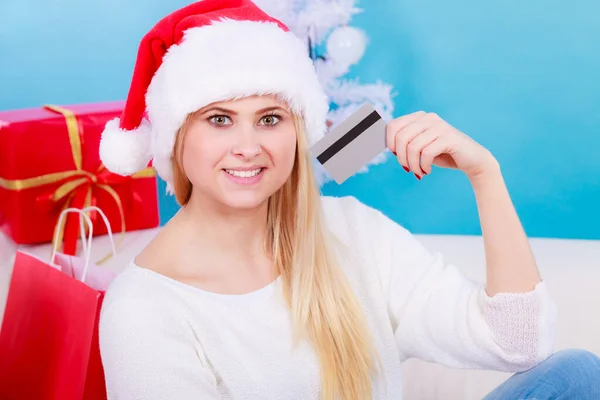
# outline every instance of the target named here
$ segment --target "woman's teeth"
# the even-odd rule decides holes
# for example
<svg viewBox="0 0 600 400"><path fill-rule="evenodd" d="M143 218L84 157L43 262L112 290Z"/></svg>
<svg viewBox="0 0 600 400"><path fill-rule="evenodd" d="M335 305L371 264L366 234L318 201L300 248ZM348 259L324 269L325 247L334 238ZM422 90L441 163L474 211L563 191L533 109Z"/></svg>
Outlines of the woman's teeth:
<svg viewBox="0 0 600 400"><path fill-rule="evenodd" d="M225 169L226 172L231 175L236 177L247 178L255 176L259 174L262 170L262 168L257 168L259 169L242 171L235 170Z"/></svg>

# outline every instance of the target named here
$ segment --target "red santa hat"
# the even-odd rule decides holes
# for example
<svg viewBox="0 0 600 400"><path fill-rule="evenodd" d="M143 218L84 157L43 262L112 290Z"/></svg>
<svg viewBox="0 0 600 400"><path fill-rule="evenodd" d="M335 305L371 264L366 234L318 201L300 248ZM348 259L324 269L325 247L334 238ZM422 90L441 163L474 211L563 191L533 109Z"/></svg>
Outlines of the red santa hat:
<svg viewBox="0 0 600 400"><path fill-rule="evenodd" d="M100 144L100 157L107 169L121 175L130 175L147 167L151 160L159 176L167 182L168 188L172 189L172 156L176 134L187 115L211 103L253 95L276 94L289 103L290 108L304 118L309 144L317 142L325 133L328 102L304 43L281 22L269 16L249 0L202 0L178 10L162 19L143 38L140 44L129 93L121 117L107 123Z"/></svg>

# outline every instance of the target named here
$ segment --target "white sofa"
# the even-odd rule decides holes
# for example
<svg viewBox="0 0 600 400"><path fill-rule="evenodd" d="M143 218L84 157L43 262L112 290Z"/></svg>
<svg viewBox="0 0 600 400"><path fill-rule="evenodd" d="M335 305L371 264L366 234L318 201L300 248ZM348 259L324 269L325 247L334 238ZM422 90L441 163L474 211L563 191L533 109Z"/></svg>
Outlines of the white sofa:
<svg viewBox="0 0 600 400"><path fill-rule="evenodd" d="M597 309L600 305L600 241L559 240L555 239L532 239L531 244L543 276L552 292L558 307L559 321L555 349L582 348L600 355L600 314ZM408 360L404 366L404 387L405 399L425 400L432 399L480 399L510 375L489 371L468 371L454 370L417 360ZM461 268L467 276L479 281L484 280L484 255L482 237L425 235L416 235L430 250L442 252L447 260ZM127 234L118 251L118 256L105 264L106 268L118 271L147 244L156 233L154 229ZM15 246L0 234L0 321L3 314L15 250ZM109 249L107 237L95 238L92 252L94 258L104 255ZM49 259L51 250L49 245L31 247L23 246L23 250Z"/></svg>

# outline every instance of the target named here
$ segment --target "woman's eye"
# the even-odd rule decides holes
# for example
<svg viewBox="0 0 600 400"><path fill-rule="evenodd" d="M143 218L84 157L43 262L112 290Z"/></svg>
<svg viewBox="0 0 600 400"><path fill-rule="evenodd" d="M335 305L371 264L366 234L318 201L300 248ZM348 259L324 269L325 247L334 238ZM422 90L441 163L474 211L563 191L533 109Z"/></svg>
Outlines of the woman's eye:
<svg viewBox="0 0 600 400"><path fill-rule="evenodd" d="M227 125L231 124L231 121L229 117L220 115L219 115L208 118L212 124L219 126Z"/></svg>
<svg viewBox="0 0 600 400"><path fill-rule="evenodd" d="M280 121L280 118L278 116L272 115L268 115L261 118L261 125L272 126L276 124Z"/></svg>

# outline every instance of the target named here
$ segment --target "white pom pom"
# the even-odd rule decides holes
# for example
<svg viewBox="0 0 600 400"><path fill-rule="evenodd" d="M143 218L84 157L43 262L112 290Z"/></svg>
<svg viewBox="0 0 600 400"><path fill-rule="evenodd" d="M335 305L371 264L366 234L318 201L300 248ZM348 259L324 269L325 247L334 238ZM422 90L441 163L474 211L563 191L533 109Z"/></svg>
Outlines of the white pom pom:
<svg viewBox="0 0 600 400"><path fill-rule="evenodd" d="M137 129L130 131L123 131L119 126L119 118L115 118L107 123L101 137L99 152L101 161L109 171L120 175L127 176L131 175L147 167L152 158L151 149L151 125L145 119Z"/></svg>

